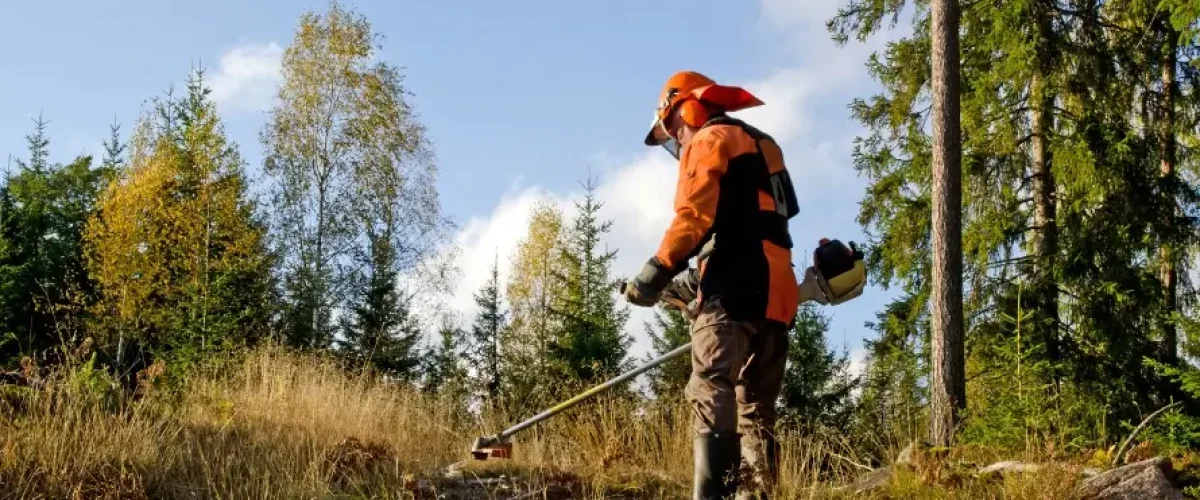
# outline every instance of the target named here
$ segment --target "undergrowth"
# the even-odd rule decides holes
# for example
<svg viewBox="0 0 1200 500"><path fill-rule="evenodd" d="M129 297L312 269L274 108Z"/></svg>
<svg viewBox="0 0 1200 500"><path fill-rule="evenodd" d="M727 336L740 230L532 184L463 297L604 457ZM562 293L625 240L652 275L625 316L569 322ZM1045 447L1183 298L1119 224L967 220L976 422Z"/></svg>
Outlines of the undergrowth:
<svg viewBox="0 0 1200 500"><path fill-rule="evenodd" d="M199 370L174 390L154 388L151 380L142 380L136 395L114 390L115 384L88 363L49 380L42 388L7 388L0 399L0 498L506 498L533 491L541 498L688 498L691 486L690 414L681 405L648 404L621 397L598 398L517 436L512 460L471 461L468 448L476 436L490 434L539 410L531 406L468 417L451 402L382 381L369 374L348 374L332 360L263 348L215 370ZM961 466L1005 458L995 449L964 447L945 459L920 461L914 468L897 468L874 498L1047 498L1046 493L1066 492L1077 478L1077 468L982 480L956 472ZM825 432L784 432L779 498L857 498L849 486L868 466L847 437Z"/></svg>

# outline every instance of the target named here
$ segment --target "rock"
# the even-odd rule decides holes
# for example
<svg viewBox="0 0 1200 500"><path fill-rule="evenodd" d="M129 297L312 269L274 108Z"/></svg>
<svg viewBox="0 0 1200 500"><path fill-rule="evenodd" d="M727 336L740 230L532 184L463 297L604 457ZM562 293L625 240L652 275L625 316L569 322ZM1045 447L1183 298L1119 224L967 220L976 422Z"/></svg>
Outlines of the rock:
<svg viewBox="0 0 1200 500"><path fill-rule="evenodd" d="M848 489L855 495L860 495L864 493L876 490L886 486L891 477L891 471L890 467L883 467L876 469L859 476L856 480Z"/></svg>
<svg viewBox="0 0 1200 500"><path fill-rule="evenodd" d="M1157 457L1116 468L1086 479L1078 488L1076 496L1082 500L1128 500L1155 499L1184 500L1183 492L1171 482L1172 469L1170 460L1164 457Z"/></svg>
<svg viewBox="0 0 1200 500"><path fill-rule="evenodd" d="M464 474L462 469L463 465L463 462L457 462L450 465L444 470L443 475L444 479L456 480L460 480L464 479Z"/></svg>
<svg viewBox="0 0 1200 500"><path fill-rule="evenodd" d="M1008 473L1018 473L1035 472L1041 469L1041 465L1035 463L1031 463L1016 461L1002 461L988 466L981 469L976 473L979 475L999 474Z"/></svg>

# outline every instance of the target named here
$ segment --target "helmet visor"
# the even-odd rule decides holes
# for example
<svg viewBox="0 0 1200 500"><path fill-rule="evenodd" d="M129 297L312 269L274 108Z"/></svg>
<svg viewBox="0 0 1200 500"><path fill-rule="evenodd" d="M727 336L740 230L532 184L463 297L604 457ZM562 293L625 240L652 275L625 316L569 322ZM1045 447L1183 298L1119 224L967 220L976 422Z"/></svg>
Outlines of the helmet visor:
<svg viewBox="0 0 1200 500"><path fill-rule="evenodd" d="M677 160L679 159L679 155L680 149L678 141L674 137L670 137L665 141L660 144L669 154Z"/></svg>
<svg viewBox="0 0 1200 500"><path fill-rule="evenodd" d="M679 143L667 130L664 122L656 117L646 138L645 143L648 145L660 145L670 154L678 160L680 150Z"/></svg>

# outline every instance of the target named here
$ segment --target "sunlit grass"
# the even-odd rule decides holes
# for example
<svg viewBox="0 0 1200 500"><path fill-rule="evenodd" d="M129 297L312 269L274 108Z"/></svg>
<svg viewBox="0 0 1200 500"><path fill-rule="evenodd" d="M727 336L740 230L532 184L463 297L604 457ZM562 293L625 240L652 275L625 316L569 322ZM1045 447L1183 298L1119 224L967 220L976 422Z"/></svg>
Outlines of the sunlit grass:
<svg viewBox="0 0 1200 500"><path fill-rule="evenodd" d="M530 405L507 412L490 411L479 417L464 415L454 404L367 376L349 375L332 361L267 349L252 353L232 367L191 379L181 394L152 393L144 399L105 406L85 392L52 386L42 391L10 394L5 400L6 417L0 427L0 494L5 498L431 498L508 498L520 492L541 492L546 498L686 498L690 495L692 471L690 415L682 405L645 405L626 398L598 398L517 436L512 460L472 461L468 449L475 437L496 431L541 409ZM780 485L775 498L851 498L842 487L861 473L851 440L843 436L784 434ZM987 480L946 481L919 470L895 472L886 488L874 494L878 498L1046 498L1046 493L1066 492L1076 477L1067 470ZM448 479L445 474L452 464L459 472ZM988 452L975 450L978 459Z"/></svg>

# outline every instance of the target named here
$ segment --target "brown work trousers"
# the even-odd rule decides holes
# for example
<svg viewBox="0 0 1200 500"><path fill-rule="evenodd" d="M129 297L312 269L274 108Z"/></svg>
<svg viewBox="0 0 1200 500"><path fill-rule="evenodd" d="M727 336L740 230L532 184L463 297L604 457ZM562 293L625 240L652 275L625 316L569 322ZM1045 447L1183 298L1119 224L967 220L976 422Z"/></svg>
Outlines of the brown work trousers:
<svg viewBox="0 0 1200 500"><path fill-rule="evenodd" d="M743 436L743 443L749 438L759 440L765 432L773 436L777 414L775 404L781 390L785 371L788 343L787 326L774 321L735 321L728 317L718 298L705 303L692 325L692 372L684 393L694 412L693 426L696 433L728 433L736 431Z"/></svg>

